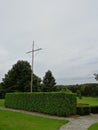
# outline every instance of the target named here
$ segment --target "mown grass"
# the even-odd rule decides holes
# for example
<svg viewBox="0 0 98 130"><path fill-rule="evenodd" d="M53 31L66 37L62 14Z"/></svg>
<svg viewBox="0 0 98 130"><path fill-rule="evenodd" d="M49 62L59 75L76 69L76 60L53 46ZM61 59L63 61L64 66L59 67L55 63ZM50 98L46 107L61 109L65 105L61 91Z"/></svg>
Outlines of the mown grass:
<svg viewBox="0 0 98 130"><path fill-rule="evenodd" d="M82 97L82 99L77 98L77 103L81 103L88 104L91 106L98 106L98 97Z"/></svg>
<svg viewBox="0 0 98 130"><path fill-rule="evenodd" d="M13 112L5 110L0 110L0 130L47 130L45 129L52 130L58 130L60 127L62 125L66 123L68 122L65 120L52 119L35 116L29 115L23 113L17 112Z"/></svg>
<svg viewBox="0 0 98 130"><path fill-rule="evenodd" d="M98 123L96 123L92 125L87 129L90 130L98 130Z"/></svg>
<svg viewBox="0 0 98 130"><path fill-rule="evenodd" d="M13 112L6 110L0 110L0 130L47 130L45 129L52 130L57 130L64 124L68 122L69 121L65 120L52 119L40 117L26 114L18 112ZM2 99L0 99L0 106L4 106L4 100Z"/></svg>

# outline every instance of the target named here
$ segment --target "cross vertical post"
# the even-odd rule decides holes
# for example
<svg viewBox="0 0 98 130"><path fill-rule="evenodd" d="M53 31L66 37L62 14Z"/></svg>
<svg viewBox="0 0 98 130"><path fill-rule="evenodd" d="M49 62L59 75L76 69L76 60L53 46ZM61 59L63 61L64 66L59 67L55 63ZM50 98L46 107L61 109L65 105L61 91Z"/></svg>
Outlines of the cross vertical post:
<svg viewBox="0 0 98 130"><path fill-rule="evenodd" d="M28 53L32 53L32 59L31 72L31 82L30 91L32 94L33 87L33 83L34 73L33 69L34 63L34 52L37 51L42 50L42 48L41 48L34 50L34 41L33 39L32 49L33 50L26 53L27 54Z"/></svg>
<svg viewBox="0 0 98 130"><path fill-rule="evenodd" d="M31 88L30 89L32 90L30 90L32 93L33 81L33 70L34 58L34 42L33 40L32 49L32 60L31 73Z"/></svg>

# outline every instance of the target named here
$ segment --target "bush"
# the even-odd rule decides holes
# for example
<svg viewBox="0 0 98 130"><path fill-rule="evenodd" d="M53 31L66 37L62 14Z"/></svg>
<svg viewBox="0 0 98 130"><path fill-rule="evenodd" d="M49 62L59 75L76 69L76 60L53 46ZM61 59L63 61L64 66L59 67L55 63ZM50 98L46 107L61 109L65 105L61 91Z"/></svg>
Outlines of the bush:
<svg viewBox="0 0 98 130"><path fill-rule="evenodd" d="M63 92L62 93L58 92L50 92L52 93L46 92L40 92L38 93L10 93L6 94L5 101L5 106L11 108L19 109L36 112L40 112L54 115L63 116L68 116L74 114L76 114L76 95L72 94L67 94Z"/></svg>
<svg viewBox="0 0 98 130"><path fill-rule="evenodd" d="M79 99L82 99L81 91L79 90L77 90L77 97L79 97Z"/></svg>
<svg viewBox="0 0 98 130"><path fill-rule="evenodd" d="M90 109L91 113L95 113L94 114L98 113L98 106L90 106Z"/></svg>
<svg viewBox="0 0 98 130"><path fill-rule="evenodd" d="M89 115L90 113L90 108L89 104L78 104L77 107L77 114L82 115Z"/></svg>

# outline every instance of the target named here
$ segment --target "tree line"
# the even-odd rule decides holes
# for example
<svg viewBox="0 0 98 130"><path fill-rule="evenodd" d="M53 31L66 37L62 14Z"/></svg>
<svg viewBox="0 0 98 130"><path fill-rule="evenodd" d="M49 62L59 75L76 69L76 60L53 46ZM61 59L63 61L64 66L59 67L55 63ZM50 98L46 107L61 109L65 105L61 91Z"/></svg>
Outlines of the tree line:
<svg viewBox="0 0 98 130"><path fill-rule="evenodd" d="M31 76L31 71L32 73L31 67L29 63L30 62L25 61L21 60L23 61L18 60L16 64L13 65L11 69L10 69L2 80L2 82L0 84L0 98L4 98L5 94L9 92L30 92ZM49 69L45 74L42 80L38 75L33 74L33 89L32 87L33 92L47 92L58 91L78 93L76 94L80 96L98 96L98 84L96 83L89 84L71 85L66 86L64 85L56 85L56 81L51 71ZM95 79L98 80L98 74L93 74L95 75Z"/></svg>
<svg viewBox="0 0 98 130"><path fill-rule="evenodd" d="M82 96L87 96L98 97L98 83L89 83L87 84L83 84L77 85L79 84L75 85L71 85L67 86L68 89L74 93L77 93L78 96L78 94Z"/></svg>
<svg viewBox="0 0 98 130"><path fill-rule="evenodd" d="M11 92L29 92L30 90L31 74L32 71L29 62L25 61L21 60L23 61L18 60L20 61L17 61L17 63L13 65L11 69L10 69L2 80L2 82L0 84L0 98L4 97L6 93ZM49 69L45 74L45 75L42 79L36 75L34 73L33 76L33 89L32 87L33 92L38 92L43 91L45 92L54 91L56 90L56 86L55 86L56 84L55 79L51 71Z"/></svg>

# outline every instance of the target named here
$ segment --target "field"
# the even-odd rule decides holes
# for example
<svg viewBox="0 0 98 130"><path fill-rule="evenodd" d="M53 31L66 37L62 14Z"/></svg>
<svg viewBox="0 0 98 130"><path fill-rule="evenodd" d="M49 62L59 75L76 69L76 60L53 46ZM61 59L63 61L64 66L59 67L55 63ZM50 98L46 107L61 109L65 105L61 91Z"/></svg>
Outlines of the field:
<svg viewBox="0 0 98 130"><path fill-rule="evenodd" d="M91 106L98 106L98 96L97 98L95 97L82 97L82 99L77 98L77 102L80 103L89 104Z"/></svg>
<svg viewBox="0 0 98 130"><path fill-rule="evenodd" d="M87 129L90 130L98 130L98 123L96 123L92 125Z"/></svg>
<svg viewBox="0 0 98 130"><path fill-rule="evenodd" d="M17 112L13 112L5 110L0 110L0 130L22 130L20 129L27 130L47 130L45 129L52 130L58 130L60 127L61 126L69 121L64 120L52 119L35 116L29 115L23 113ZM4 100L0 100L0 106L3 106Z"/></svg>

